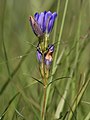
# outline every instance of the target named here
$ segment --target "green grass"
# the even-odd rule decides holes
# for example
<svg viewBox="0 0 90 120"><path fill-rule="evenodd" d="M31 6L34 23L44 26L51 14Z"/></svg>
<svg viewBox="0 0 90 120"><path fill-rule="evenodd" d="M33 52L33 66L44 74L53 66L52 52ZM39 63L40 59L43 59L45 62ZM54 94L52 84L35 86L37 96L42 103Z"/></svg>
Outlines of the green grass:
<svg viewBox="0 0 90 120"><path fill-rule="evenodd" d="M45 10L47 11L49 10L53 12L57 11L58 15L57 19L54 25L53 31L50 35L50 43L55 43L55 50L53 58L53 63L51 69L50 76L48 82L46 104L46 109L45 120L90 120L90 71L90 11L90 0L43 0L45 1L39 0L40 1L34 0L27 1L23 0L16 1L10 0L11 1L5 0L1 0L0 3L0 63L0 120L41 120L41 114L43 98L43 85L42 85L38 62L36 58L36 48L33 46L37 46L38 40L33 33L30 25L29 24L29 16L34 14L36 12L41 12Z"/></svg>

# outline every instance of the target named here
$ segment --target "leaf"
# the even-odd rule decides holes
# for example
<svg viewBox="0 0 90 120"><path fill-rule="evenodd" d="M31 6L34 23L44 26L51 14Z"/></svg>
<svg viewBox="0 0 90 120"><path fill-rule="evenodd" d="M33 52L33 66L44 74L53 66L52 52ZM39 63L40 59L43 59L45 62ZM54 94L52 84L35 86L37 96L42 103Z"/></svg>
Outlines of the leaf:
<svg viewBox="0 0 90 120"><path fill-rule="evenodd" d="M67 78L71 78L69 77L59 77L61 78L56 78L56 79L48 83L47 87L51 84L62 79Z"/></svg>
<svg viewBox="0 0 90 120"><path fill-rule="evenodd" d="M14 100L19 94L19 91L18 94L17 92L9 102L7 106L2 114L0 118L2 120L4 117L8 109Z"/></svg>
<svg viewBox="0 0 90 120"><path fill-rule="evenodd" d="M73 105L72 107L73 113L75 111L77 107L80 102L83 95L88 85L89 85L90 79L88 79L82 86L79 91L77 95ZM70 111L68 118L68 120L71 120L73 116L72 112Z"/></svg>
<svg viewBox="0 0 90 120"><path fill-rule="evenodd" d="M84 120L90 120L90 112L89 112Z"/></svg>
<svg viewBox="0 0 90 120"><path fill-rule="evenodd" d="M44 86L43 82L42 82L36 78L32 77L32 78Z"/></svg>
<svg viewBox="0 0 90 120"><path fill-rule="evenodd" d="M0 95L3 94L3 93L10 82L12 78L13 80L13 78L16 74L22 64L26 58L28 53L30 53L30 48L26 53L24 57L23 55L23 57L19 63L16 67L11 74L11 78L9 77L6 81L4 85L2 87L0 91Z"/></svg>
<svg viewBox="0 0 90 120"><path fill-rule="evenodd" d="M61 115L65 102L67 102L65 103L69 106L70 110L74 116L75 120L76 118L72 109L66 98L67 96L69 85L67 85L71 82L69 80L67 84L64 92L62 96L59 91L59 89L58 92L61 97L61 98L56 110L55 116L56 120L57 118L58 120ZM68 111L69 112L68 110L63 118L65 118L67 115ZM56 87L55 86L56 90L58 89Z"/></svg>
<svg viewBox="0 0 90 120"><path fill-rule="evenodd" d="M15 108L16 113L22 118L24 119L22 120L25 120L25 117Z"/></svg>

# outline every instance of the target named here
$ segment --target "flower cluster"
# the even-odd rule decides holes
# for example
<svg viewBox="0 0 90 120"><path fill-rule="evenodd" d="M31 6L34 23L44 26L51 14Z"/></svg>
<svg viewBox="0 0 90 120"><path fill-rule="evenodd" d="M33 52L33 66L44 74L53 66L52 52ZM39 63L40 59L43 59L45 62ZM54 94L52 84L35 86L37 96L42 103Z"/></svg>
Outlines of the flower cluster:
<svg viewBox="0 0 90 120"><path fill-rule="evenodd" d="M48 83L48 79L50 74L49 75L50 71L50 67L53 59L54 48L54 44L48 44L50 32L52 31L56 17L57 17L57 13L56 12L52 13L49 10L48 12L44 11L45 12L41 12L39 15L39 13L35 13L34 17L30 16L30 19L29 20L33 31L38 38L39 42L38 40L37 51L37 58L40 64L39 63L39 68L40 72L43 82L40 82L42 81L39 82L43 84L44 92L44 98L42 112L42 119L44 119L45 115L45 111L46 95L46 91Z"/></svg>
<svg viewBox="0 0 90 120"><path fill-rule="evenodd" d="M47 67L48 65L48 69L51 64L52 62L52 57L54 50L54 45L52 44L50 44L47 49L47 50L44 55L44 61L46 65ZM37 47L37 58L39 62L42 62L42 52L41 52L39 47Z"/></svg>
<svg viewBox="0 0 90 120"><path fill-rule="evenodd" d="M44 62L47 67L49 67L51 65L52 61L52 57L54 50L54 45L50 44L49 46L48 44L46 39L48 39L44 36L48 35L48 37L53 28L55 20L57 16L57 13L56 12L52 13L49 11L48 12L44 11L45 12L41 12L40 14L38 13L36 13L35 12L34 17L30 16L30 23L33 31L38 38L45 38L41 41L43 42L39 41L39 43L37 47L37 58L40 63L42 63L42 59L44 56Z"/></svg>
<svg viewBox="0 0 90 120"><path fill-rule="evenodd" d="M35 13L34 18L31 16L30 17L30 23L34 32L36 36L40 37L44 35L42 34L49 34L52 30L55 20L57 16L57 13L56 12L52 13L49 11L48 12L44 11L45 12L41 12L39 15L39 13Z"/></svg>

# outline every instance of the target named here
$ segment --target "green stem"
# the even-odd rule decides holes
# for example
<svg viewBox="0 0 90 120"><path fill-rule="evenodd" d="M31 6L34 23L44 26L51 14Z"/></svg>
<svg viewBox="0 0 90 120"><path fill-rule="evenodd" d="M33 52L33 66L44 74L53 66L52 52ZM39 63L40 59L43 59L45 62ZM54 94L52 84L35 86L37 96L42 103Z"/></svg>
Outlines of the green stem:
<svg viewBox="0 0 90 120"><path fill-rule="evenodd" d="M68 1L70 0L66 0L65 5L63 16L62 21L60 32L58 40L58 42L55 55L54 58L53 64L53 68L52 72L53 72L54 68L56 65L56 63L58 55L60 45L61 39L62 34L64 26L66 14L68 5Z"/></svg>
<svg viewBox="0 0 90 120"><path fill-rule="evenodd" d="M45 118L46 104L46 93L47 85L47 81L49 74L49 70L45 64L45 53L48 46L48 42L49 36L48 34L45 34L43 42L40 44L42 53L42 57L41 68L40 66L41 69L40 70L43 82L44 85L43 90L44 90L43 95L43 104L41 114L42 120L46 119Z"/></svg>
<svg viewBox="0 0 90 120"><path fill-rule="evenodd" d="M44 60L44 55L43 53L42 57L41 70L42 78L44 86L43 89L44 90L43 97L43 104L41 113L42 119L43 120L45 119L45 115L46 103L46 89L47 83L46 72L46 68Z"/></svg>
<svg viewBox="0 0 90 120"><path fill-rule="evenodd" d="M47 46L48 48L48 43L49 35L47 33L45 36L45 42L44 40L45 44L44 42L45 50L46 51Z"/></svg>
<svg viewBox="0 0 90 120"><path fill-rule="evenodd" d="M45 118L45 114L46 102L46 86L44 86L44 98L43 102L42 115L42 120L46 119Z"/></svg>

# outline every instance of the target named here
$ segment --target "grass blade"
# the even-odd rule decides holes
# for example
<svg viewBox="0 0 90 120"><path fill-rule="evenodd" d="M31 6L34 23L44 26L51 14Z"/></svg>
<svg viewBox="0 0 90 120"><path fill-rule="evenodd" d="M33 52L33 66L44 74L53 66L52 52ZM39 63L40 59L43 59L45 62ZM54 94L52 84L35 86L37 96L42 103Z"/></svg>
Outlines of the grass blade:
<svg viewBox="0 0 90 120"><path fill-rule="evenodd" d="M30 48L26 53L24 57L23 55L23 57L17 66L13 71L11 74L11 79L10 76L2 87L0 91L0 94L1 96L10 82L12 77L13 80L13 78L16 74L22 64L26 58L28 53L30 53Z"/></svg>
<svg viewBox="0 0 90 120"><path fill-rule="evenodd" d="M42 85L44 86L43 82L42 82L36 78L33 77L31 77Z"/></svg>
<svg viewBox="0 0 90 120"><path fill-rule="evenodd" d="M15 108L16 113L24 120L25 120L25 117Z"/></svg>
<svg viewBox="0 0 90 120"><path fill-rule="evenodd" d="M88 79L82 86L80 90L79 91L79 92L76 97L75 101L72 107L73 113L75 111L77 107L81 100L82 96L83 96L86 89L90 81L90 79ZM70 112L68 118L68 120L71 120L73 116L72 112Z"/></svg>
<svg viewBox="0 0 90 120"><path fill-rule="evenodd" d="M83 120L90 120L90 112L89 112L85 119Z"/></svg>
<svg viewBox="0 0 90 120"><path fill-rule="evenodd" d="M54 69L54 68L56 65L57 57L59 49L60 41L61 41L61 37L63 29L65 18L68 4L68 0L66 0L64 11L63 18L62 19L62 23L60 31L60 35L59 35L57 47L55 57L53 63L52 74L56 72ZM47 90L46 103L45 107L47 104L47 102L49 97L51 85L50 84ZM50 81L51 82L53 78L53 76L51 76ZM58 2L60 2L59 0Z"/></svg>
<svg viewBox="0 0 90 120"><path fill-rule="evenodd" d="M65 20L65 18L67 10L68 2L70 0L66 0L64 11L63 15L62 22L60 30L59 34L60 32L58 40L57 47L55 55L53 65L53 69L55 67L56 63L59 50L61 39L62 34Z"/></svg>
<svg viewBox="0 0 90 120"><path fill-rule="evenodd" d="M19 91L18 94L17 92L9 102L7 106L2 114L0 118L2 120L4 117L8 109L14 100L19 94Z"/></svg>
<svg viewBox="0 0 90 120"><path fill-rule="evenodd" d="M51 84L62 79L67 78L71 78L69 77L59 77L61 78L56 78L56 79L48 83L47 87Z"/></svg>
<svg viewBox="0 0 90 120"><path fill-rule="evenodd" d="M58 22L58 18L57 17L55 24L54 32L53 36L53 40L52 42L54 45L55 41L56 35ZM59 15L60 2L60 0L59 0L57 4L58 4L57 7L57 14Z"/></svg>

